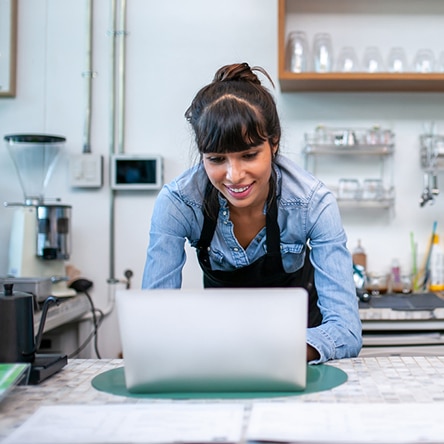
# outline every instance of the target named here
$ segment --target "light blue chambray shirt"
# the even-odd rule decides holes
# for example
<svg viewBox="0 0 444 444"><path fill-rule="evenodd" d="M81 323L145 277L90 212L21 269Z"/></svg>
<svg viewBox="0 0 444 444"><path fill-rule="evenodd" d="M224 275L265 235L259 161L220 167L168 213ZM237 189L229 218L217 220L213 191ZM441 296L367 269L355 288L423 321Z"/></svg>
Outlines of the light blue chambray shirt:
<svg viewBox="0 0 444 444"><path fill-rule="evenodd" d="M351 254L346 247L346 238L336 200L322 182L284 156L278 155L274 166L277 179L278 211L278 221L281 231L280 237L283 265L286 272L296 271L304 264L304 248L308 241L311 248L311 260L315 269L315 279L319 306L323 319L321 326L307 328L307 343L320 352L320 359L311 363L320 363L328 360L357 356L362 346L362 333L353 274ZM186 260L184 245L187 239L192 247L196 247L203 225L203 198L208 179L201 162L162 188L155 203L151 223L149 244L141 288L180 288L182 283L182 269ZM230 270L250 264L266 253L265 226L245 250L235 238L226 199L220 196L220 208L216 231L211 244L210 259L213 270Z"/></svg>

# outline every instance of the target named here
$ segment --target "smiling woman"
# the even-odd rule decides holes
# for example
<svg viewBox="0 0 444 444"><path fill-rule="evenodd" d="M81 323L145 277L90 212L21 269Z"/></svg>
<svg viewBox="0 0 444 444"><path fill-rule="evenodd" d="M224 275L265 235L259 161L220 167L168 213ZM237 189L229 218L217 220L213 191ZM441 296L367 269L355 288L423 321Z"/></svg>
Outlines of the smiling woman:
<svg viewBox="0 0 444 444"><path fill-rule="evenodd" d="M196 144L201 157L201 162L162 188L156 202L151 222L150 239L142 284L144 288L181 288L182 270L186 260L184 245L187 239L196 249L205 287L304 287L309 295L307 342L307 361L315 363L358 355L361 347L361 331L351 257L346 247L346 238L335 199L320 181L288 159L278 154L281 131L276 105L272 95L261 83L256 73L263 75L271 81L267 73L261 68L242 63L224 66L218 70L212 82L199 91L185 114L194 131Z"/></svg>

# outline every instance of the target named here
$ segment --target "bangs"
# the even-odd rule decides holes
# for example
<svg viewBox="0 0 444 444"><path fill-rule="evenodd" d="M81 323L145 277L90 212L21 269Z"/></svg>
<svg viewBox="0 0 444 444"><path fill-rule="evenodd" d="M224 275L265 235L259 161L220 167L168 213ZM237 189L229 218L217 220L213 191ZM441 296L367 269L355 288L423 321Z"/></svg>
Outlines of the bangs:
<svg viewBox="0 0 444 444"><path fill-rule="evenodd" d="M237 152L244 151L262 144L268 140L268 138L265 128L265 123L256 109L246 102L233 96L225 96L207 108L201 118L196 133L196 140L200 153L218 153Z"/></svg>

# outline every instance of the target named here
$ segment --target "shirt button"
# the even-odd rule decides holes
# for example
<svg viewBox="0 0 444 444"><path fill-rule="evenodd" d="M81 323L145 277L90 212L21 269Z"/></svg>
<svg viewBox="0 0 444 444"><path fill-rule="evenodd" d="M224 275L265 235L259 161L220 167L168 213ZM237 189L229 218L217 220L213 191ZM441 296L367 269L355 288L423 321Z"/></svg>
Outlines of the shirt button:
<svg viewBox="0 0 444 444"><path fill-rule="evenodd" d="M222 214L225 216L227 215L227 212L225 211L224 210Z"/></svg>
<svg viewBox="0 0 444 444"><path fill-rule="evenodd" d="M236 253L239 249L237 247L234 247L233 249Z"/></svg>

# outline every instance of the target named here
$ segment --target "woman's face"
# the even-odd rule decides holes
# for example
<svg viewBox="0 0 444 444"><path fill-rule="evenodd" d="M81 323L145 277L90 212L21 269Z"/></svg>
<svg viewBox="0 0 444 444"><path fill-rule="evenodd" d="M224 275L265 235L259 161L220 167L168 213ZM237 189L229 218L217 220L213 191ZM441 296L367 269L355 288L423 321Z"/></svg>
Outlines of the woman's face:
<svg viewBox="0 0 444 444"><path fill-rule="evenodd" d="M276 151L277 147L271 147L268 141L258 146L244 151L231 153L205 153L203 156L203 164L210 181L216 189L220 191L227 200L231 206L238 208L246 208L255 206L259 206L262 208L267 198L272 167L272 156Z"/></svg>

